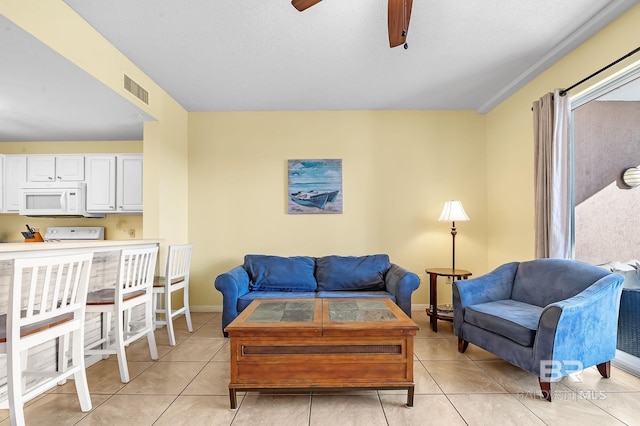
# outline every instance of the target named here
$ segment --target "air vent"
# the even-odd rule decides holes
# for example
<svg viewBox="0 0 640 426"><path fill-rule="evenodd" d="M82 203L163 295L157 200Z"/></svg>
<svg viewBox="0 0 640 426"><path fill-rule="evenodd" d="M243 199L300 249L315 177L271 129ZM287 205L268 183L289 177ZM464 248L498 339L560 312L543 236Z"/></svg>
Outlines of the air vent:
<svg viewBox="0 0 640 426"><path fill-rule="evenodd" d="M124 88L135 96L143 102L148 105L150 101L148 100L149 96L148 91L143 88L137 83L128 76L124 74Z"/></svg>

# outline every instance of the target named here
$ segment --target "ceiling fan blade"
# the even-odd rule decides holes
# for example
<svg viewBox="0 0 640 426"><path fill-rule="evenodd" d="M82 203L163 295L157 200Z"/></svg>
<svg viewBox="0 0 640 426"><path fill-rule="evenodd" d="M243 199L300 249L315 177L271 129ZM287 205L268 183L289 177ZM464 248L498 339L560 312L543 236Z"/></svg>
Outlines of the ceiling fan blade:
<svg viewBox="0 0 640 426"><path fill-rule="evenodd" d="M292 0L291 4L299 11L303 11L312 6L313 6L321 1L322 0Z"/></svg>
<svg viewBox="0 0 640 426"><path fill-rule="evenodd" d="M406 37L408 30L413 0L388 0L388 30L390 47L392 48L406 43Z"/></svg>

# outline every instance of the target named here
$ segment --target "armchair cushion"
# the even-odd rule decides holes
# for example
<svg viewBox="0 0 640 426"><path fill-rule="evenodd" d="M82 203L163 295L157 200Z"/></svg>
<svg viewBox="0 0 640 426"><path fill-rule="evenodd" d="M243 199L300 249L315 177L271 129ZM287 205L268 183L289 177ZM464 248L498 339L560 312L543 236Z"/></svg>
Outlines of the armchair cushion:
<svg viewBox="0 0 640 426"><path fill-rule="evenodd" d="M371 290L380 290L385 288L384 276L391 265L388 255L384 254L373 255L356 257L352 256L347 257L339 256L327 256L318 258L316 262L316 275L319 291Z"/></svg>
<svg viewBox="0 0 640 426"><path fill-rule="evenodd" d="M285 257L266 255L246 255L244 261L244 265L248 272L250 280L249 287L251 291L275 291L286 292L315 291L317 287L314 271L315 262L314 258L305 256Z"/></svg>
<svg viewBox="0 0 640 426"><path fill-rule="evenodd" d="M505 337L523 346L532 346L535 339L538 324L543 308L517 301L508 299L469 306L466 310L464 320L468 323Z"/></svg>

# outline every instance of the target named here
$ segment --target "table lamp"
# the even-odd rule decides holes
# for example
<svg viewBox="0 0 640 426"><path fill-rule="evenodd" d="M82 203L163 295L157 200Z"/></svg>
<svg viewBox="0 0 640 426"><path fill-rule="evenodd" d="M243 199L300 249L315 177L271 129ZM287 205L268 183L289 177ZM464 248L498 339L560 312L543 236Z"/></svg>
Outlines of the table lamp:
<svg viewBox="0 0 640 426"><path fill-rule="evenodd" d="M439 218L439 221L448 221L452 222L451 232L452 238L452 271L455 271L455 237L457 233L455 222L458 221L469 221L470 219L467 215L462 205L461 201L455 201L454 200L445 202L442 212Z"/></svg>

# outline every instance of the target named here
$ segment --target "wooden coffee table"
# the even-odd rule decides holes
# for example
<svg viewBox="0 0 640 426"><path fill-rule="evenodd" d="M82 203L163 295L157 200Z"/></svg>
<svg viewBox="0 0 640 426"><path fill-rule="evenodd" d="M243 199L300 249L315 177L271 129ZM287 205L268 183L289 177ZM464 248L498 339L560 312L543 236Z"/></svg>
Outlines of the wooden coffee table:
<svg viewBox="0 0 640 426"><path fill-rule="evenodd" d="M236 391L254 391L278 389L303 390L362 388L369 389L407 389L407 406L413 406L414 383L413 378L413 337L419 328L391 299L342 298L330 299L277 299L255 300L225 329L230 339L230 363L231 377L229 387L231 409L237 408Z"/></svg>

